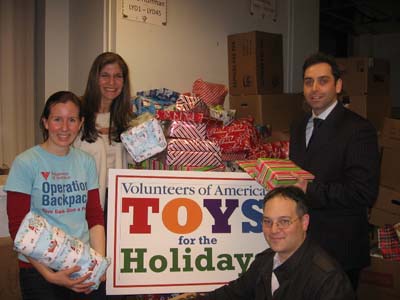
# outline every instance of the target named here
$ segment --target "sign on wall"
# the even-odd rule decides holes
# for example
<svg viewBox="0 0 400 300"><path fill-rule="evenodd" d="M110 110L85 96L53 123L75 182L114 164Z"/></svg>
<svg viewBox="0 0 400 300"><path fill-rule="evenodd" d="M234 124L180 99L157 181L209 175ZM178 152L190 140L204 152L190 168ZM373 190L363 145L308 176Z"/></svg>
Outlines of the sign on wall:
<svg viewBox="0 0 400 300"><path fill-rule="evenodd" d="M250 12L252 15L256 15L260 16L264 19L266 17L272 19L272 21L276 22L277 18L277 1L275 0L250 0Z"/></svg>
<svg viewBox="0 0 400 300"><path fill-rule="evenodd" d="M249 267L256 254L267 248L262 232L262 205L266 190L245 173L167 171L125 170L110 170L109 177L107 246L107 256L111 258L112 263L107 272L107 293L112 295L119 294L136 294L198 292L212 290L236 278Z"/></svg>
<svg viewBox="0 0 400 300"><path fill-rule="evenodd" d="M125 18L136 21L153 24L160 25L167 25L167 0L122 0L122 17Z"/></svg>

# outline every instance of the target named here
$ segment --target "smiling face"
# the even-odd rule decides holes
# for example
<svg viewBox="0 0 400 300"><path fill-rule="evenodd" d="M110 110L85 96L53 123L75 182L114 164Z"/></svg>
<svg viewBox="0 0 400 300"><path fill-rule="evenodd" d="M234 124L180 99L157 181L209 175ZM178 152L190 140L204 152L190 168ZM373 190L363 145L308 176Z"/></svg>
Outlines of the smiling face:
<svg viewBox="0 0 400 300"><path fill-rule="evenodd" d="M107 103L109 104L116 98L121 94L124 83L123 73L120 66L116 63L111 63L113 64L108 64L103 67L100 72L98 78L98 82L101 95L101 102L106 104Z"/></svg>
<svg viewBox="0 0 400 300"><path fill-rule="evenodd" d="M300 218L296 211L297 203L293 200L277 195L266 202L264 207L263 218L263 230L264 236L269 245L274 251L278 253L279 259L283 262L295 252L301 245L305 239L309 221L309 216L307 213ZM286 229L278 228L277 221L286 222L291 223Z"/></svg>
<svg viewBox="0 0 400 300"><path fill-rule="evenodd" d="M51 153L58 155L64 155L68 153L69 147L73 142L80 130L83 120L79 116L79 109L72 101L66 101L68 102L54 104L50 109L50 113L47 119L45 118L42 119L43 125L48 132L48 137L43 146Z"/></svg>
<svg viewBox="0 0 400 300"><path fill-rule="evenodd" d="M338 79L335 83L335 79L333 75L331 66L327 63L317 63L307 68L304 73L303 86L303 90L305 98L307 102L310 106L315 114L318 115L327 109L337 98L337 94L341 92L342 86L342 80Z"/></svg>

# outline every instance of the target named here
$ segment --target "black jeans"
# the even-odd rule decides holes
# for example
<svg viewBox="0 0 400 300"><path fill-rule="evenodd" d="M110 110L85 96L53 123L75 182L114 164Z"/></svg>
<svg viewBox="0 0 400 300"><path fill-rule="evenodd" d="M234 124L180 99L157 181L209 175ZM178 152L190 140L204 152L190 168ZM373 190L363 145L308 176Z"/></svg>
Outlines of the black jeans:
<svg viewBox="0 0 400 300"><path fill-rule="evenodd" d="M105 282L101 283L99 289L88 294L76 293L64 287L52 284L46 281L40 273L34 268L20 268L20 274L19 274L22 297L25 300L74 300L78 299L93 300L106 300L105 286Z"/></svg>

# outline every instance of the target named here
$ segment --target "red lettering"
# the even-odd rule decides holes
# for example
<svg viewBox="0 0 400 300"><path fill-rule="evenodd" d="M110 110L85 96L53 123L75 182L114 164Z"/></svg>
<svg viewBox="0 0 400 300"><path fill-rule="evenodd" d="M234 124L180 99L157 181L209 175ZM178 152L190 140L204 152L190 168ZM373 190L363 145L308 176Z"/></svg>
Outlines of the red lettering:
<svg viewBox="0 0 400 300"><path fill-rule="evenodd" d="M159 213L159 198L128 198L122 197L122 213L129 213L130 207L133 207L133 213L132 224L130 225L129 232L133 234L134 233L151 233L151 226L148 222L148 210L151 206L152 213Z"/></svg>

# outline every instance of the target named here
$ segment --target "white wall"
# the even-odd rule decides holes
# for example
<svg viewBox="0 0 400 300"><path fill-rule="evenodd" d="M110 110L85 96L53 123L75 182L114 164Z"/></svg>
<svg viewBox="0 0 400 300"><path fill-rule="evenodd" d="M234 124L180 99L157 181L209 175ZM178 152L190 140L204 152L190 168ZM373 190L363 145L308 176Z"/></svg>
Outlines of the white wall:
<svg viewBox="0 0 400 300"><path fill-rule="evenodd" d="M59 90L63 90L68 89L69 85L69 0L62 1L46 1L45 6L45 54L44 63L45 67L44 74L44 86L45 100L53 93Z"/></svg>
<svg viewBox="0 0 400 300"><path fill-rule="evenodd" d="M121 13L121 1L117 1L116 14L116 28L114 39L115 43L114 50L124 57L130 67L132 82L132 87L134 91L165 87L181 92L190 91L193 83L197 78L202 78L207 81L228 84L227 35L236 33L257 30L283 34L283 40L285 45L288 39L288 13L287 0L279 0L277 19L275 23L271 18L263 18L259 16L251 16L249 12L249 0L218 0L169 0L167 11L167 26L160 26L143 23L122 18ZM287 66L287 59L286 46L284 46L284 66Z"/></svg>
<svg viewBox="0 0 400 300"><path fill-rule="evenodd" d="M289 25L289 35L293 37L288 46L288 57L289 61L288 72L286 78L288 85L288 90L292 92L302 92L303 88L302 66L306 57L319 50L319 0L304 0L300 1L296 0L290 0L289 10L289 14L292 21Z"/></svg>
<svg viewBox="0 0 400 300"><path fill-rule="evenodd" d="M130 67L132 88L134 92L157 87L167 87L181 92L190 90L194 80L200 77L205 80L228 84L227 47L227 35L236 33L257 30L283 34L285 92L299 92L302 88L301 67L304 57L318 49L318 0L277 0L277 21L259 16L251 16L249 12L249 0L169 0L167 11L167 26L161 26L146 24L121 18L121 0L62 0L58 1L46 1L45 34L45 77L44 81L46 98L55 91L62 89L70 89L79 95L83 93L90 65L99 53L106 50L116 51L124 57Z"/></svg>
<svg viewBox="0 0 400 300"><path fill-rule="evenodd" d="M104 15L105 6L104 1L94 0L69 0L70 4L69 19L69 33L70 37L69 42L69 89L78 95L82 95L84 92L89 71L92 63L96 56L104 51L105 35L103 28L105 24Z"/></svg>

